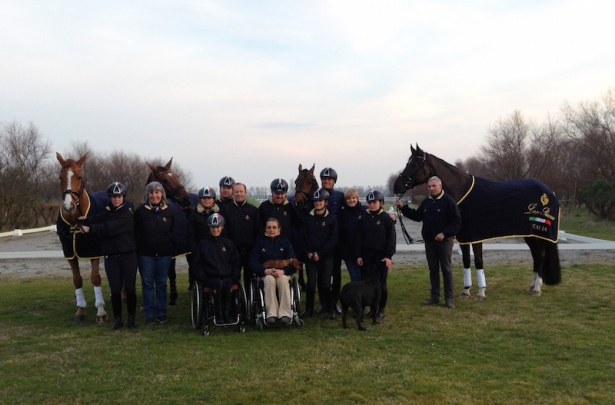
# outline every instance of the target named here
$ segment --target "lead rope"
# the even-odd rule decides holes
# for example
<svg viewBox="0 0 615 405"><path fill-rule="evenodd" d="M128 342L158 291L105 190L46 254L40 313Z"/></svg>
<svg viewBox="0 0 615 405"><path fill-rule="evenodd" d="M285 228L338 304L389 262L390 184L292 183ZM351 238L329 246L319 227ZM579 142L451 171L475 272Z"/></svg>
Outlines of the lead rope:
<svg viewBox="0 0 615 405"><path fill-rule="evenodd" d="M396 206L397 210L397 217L399 218L400 226L402 230L402 233L407 244L413 244L414 242L413 238L409 235L405 226L402 219L403 215L400 208Z"/></svg>

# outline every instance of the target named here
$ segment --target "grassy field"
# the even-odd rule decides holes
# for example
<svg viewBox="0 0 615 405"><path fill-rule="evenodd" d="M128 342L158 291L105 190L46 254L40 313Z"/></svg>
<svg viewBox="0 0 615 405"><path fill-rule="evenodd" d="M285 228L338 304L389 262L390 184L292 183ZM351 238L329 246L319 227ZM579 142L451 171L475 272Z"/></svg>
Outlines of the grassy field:
<svg viewBox="0 0 615 405"><path fill-rule="evenodd" d="M590 214L585 209L565 209L562 211L561 218L560 229L572 234L582 235L587 237L591 237L601 239L615 241L615 222L611 221L598 220L596 217Z"/></svg>
<svg viewBox="0 0 615 405"><path fill-rule="evenodd" d="M109 331L110 323L101 326L93 323L94 308L88 307L89 323L78 326L73 323L74 303L70 278L1 279L0 288L0 404L68 404L126 403L151 404L219 403L223 404L280 403L311 404L611 404L615 402L614 292L615 274L611 265L571 266L563 270L563 285L543 288L543 297L531 297L525 289L530 280L530 269L504 266L490 268L488 301L456 300L456 310L419 305L428 295L429 283L425 266L397 268L389 277L390 295L386 318L378 325L367 324L368 331L343 330L339 319L309 318L304 327L271 328L259 333L251 326L245 334L226 328L214 328L207 338L190 329L188 295L182 292L178 308L170 312L170 324L146 327L141 313L138 317L139 325L136 330ZM178 285L187 285L184 274Z"/></svg>

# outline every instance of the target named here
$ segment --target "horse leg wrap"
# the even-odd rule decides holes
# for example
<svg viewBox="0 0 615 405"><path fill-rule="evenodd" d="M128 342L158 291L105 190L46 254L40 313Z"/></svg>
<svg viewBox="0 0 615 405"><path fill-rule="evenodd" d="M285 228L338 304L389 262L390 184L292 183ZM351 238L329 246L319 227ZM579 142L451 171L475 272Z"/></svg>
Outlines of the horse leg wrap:
<svg viewBox="0 0 615 405"><path fill-rule="evenodd" d="M483 269L476 269L476 274L478 287L481 288L486 288L486 281L484 271Z"/></svg>
<svg viewBox="0 0 615 405"><path fill-rule="evenodd" d="M105 304L102 293L102 289L100 286L96 286L94 287L95 299L95 306L98 307L102 305L103 307Z"/></svg>
<svg viewBox="0 0 615 405"><path fill-rule="evenodd" d="M79 288L75 290L75 294L77 303L77 307L86 308L87 303L86 302L82 288Z"/></svg>
<svg viewBox="0 0 615 405"><path fill-rule="evenodd" d="M472 285L471 269L469 268L464 268L464 289L469 289Z"/></svg>

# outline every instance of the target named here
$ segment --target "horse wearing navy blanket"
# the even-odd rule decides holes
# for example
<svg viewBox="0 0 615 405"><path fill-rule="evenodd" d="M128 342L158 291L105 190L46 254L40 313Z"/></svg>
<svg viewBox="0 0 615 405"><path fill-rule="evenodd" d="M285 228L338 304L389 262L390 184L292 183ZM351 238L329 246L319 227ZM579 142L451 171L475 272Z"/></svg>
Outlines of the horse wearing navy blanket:
<svg viewBox="0 0 615 405"><path fill-rule="evenodd" d="M401 196L408 190L416 186L427 182L430 177L437 176L442 180L443 189L453 197L459 206L462 218L462 227L456 238L462 249L464 268L464 288L461 297L469 297L472 283L470 268L470 256L469 245L473 247L479 287L478 299L484 299L486 284L484 277L482 258L482 242L498 238L511 237L523 237L530 249L533 260L533 279L529 289L534 296L541 296L541 284L554 285L561 283L561 271L557 246L559 234L559 205L554 193L545 185L535 179L527 179L504 182L495 182L469 175L433 155L426 153L417 146L415 150L411 145L411 155L406 166L394 184L394 192Z"/></svg>
<svg viewBox="0 0 615 405"><path fill-rule="evenodd" d="M64 256L69 262L73 276L77 306L77 311L74 317L75 321L81 322L85 320L85 314L86 302L82 288L83 282L79 266L79 259L90 259L92 269L90 278L94 287L95 299L95 305L97 309L97 322L101 323L107 321L107 315L101 287L101 279L99 271L99 263L102 256L101 245L96 236L90 233L81 233L77 220L81 216L95 215L103 211L105 206L110 202L105 190L91 194L86 191L82 173L82 166L86 159L87 153L81 156L79 160L65 159L58 153L56 153L57 158L61 165L60 178L60 185L63 199L57 219L57 232L61 242Z"/></svg>

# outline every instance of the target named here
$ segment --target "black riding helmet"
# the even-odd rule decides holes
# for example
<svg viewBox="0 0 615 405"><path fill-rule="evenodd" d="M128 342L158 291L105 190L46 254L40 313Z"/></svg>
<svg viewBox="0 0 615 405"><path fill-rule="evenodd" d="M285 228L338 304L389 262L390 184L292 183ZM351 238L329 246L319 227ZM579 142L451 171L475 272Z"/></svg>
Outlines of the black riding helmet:
<svg viewBox="0 0 615 405"><path fill-rule="evenodd" d="M198 197L201 198L205 198L203 197L210 198L216 198L216 193L214 189L210 187L204 187L199 190Z"/></svg>
<svg viewBox="0 0 615 405"><path fill-rule="evenodd" d="M120 195L125 196L126 194L126 187L121 183L117 182L113 182L108 186L107 191L107 195L110 197L114 195Z"/></svg>
<svg viewBox="0 0 615 405"><path fill-rule="evenodd" d="M313 193L312 197L312 201L325 201L330 199L330 195L328 191L324 188L320 188Z"/></svg>
<svg viewBox="0 0 615 405"><path fill-rule="evenodd" d="M232 187L235 185L235 181L232 177L228 176L225 176L220 180L219 185L221 187L223 186Z"/></svg>
<svg viewBox="0 0 615 405"><path fill-rule="evenodd" d="M333 178L337 183L338 176L336 172L333 168L329 167L327 167L320 171L320 178L326 177Z"/></svg>
<svg viewBox="0 0 615 405"><path fill-rule="evenodd" d="M377 190L372 190L367 194L366 198L366 202L375 201L380 201L384 203L384 197L383 193Z"/></svg>
<svg viewBox="0 0 615 405"><path fill-rule="evenodd" d="M279 178L272 181L270 187L271 191L275 193L287 193L289 187L287 182L283 179Z"/></svg>
<svg viewBox="0 0 615 405"><path fill-rule="evenodd" d="M218 226L224 226L225 224L225 220L223 216L218 213L212 213L207 219L207 224L209 227Z"/></svg>

